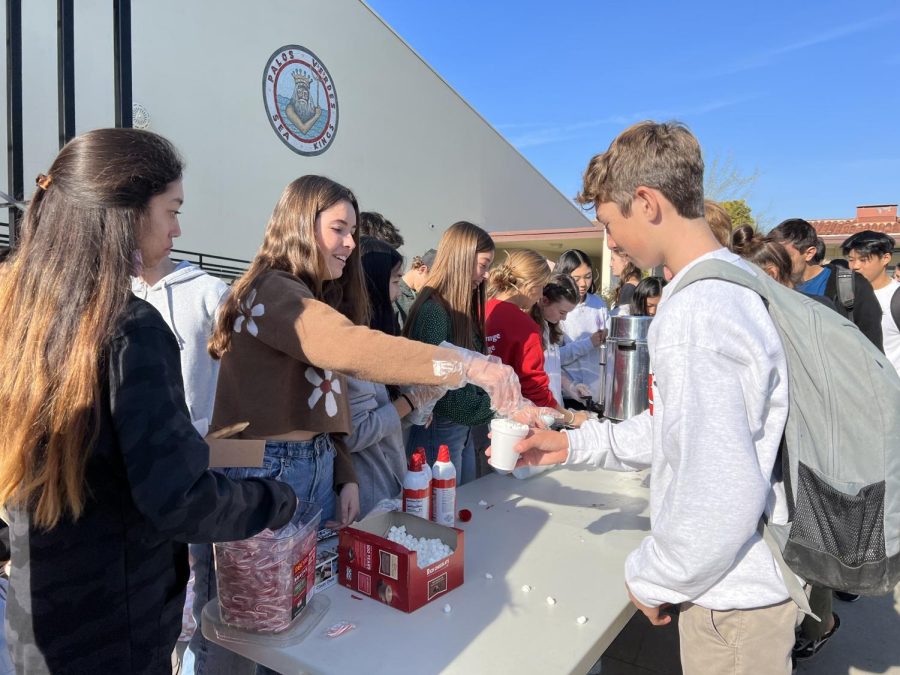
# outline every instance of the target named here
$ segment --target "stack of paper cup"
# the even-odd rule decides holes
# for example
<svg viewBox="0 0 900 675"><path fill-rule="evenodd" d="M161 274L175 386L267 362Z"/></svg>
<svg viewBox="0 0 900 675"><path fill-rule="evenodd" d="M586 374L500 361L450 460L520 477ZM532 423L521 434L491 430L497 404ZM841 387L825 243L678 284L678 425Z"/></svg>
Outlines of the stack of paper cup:
<svg viewBox="0 0 900 675"><path fill-rule="evenodd" d="M499 473L510 473L515 467L519 456L514 450L515 445L528 434L529 426L508 419L498 418L491 421L492 440L491 445L491 456L488 463Z"/></svg>

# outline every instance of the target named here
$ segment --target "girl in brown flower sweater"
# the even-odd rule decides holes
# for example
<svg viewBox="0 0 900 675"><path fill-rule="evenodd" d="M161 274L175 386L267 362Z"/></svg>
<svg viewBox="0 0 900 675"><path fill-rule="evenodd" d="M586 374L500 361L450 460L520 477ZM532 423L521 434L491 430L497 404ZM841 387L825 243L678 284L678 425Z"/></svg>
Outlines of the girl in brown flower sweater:
<svg viewBox="0 0 900 675"><path fill-rule="evenodd" d="M269 476L290 483L299 499L320 504L323 520L336 527L350 524L359 514L359 492L354 467L342 439L352 430L346 376L387 384L443 385L452 389L474 381L492 392L492 405L502 409L522 407L521 393L514 373L478 354L414 342L368 329L367 297L357 249L358 206L352 191L323 176L304 176L287 185L267 225L262 245L251 265L220 309L217 325L210 343L210 353L221 361L212 425L213 430L241 422L250 422L240 437L266 440L263 468L226 468L227 476ZM196 564L197 606L203 607L202 595L215 596L208 554L205 574ZM195 654L198 672L225 672L200 652L214 649L196 632L194 641L206 643ZM408 393L417 404L415 388Z"/></svg>

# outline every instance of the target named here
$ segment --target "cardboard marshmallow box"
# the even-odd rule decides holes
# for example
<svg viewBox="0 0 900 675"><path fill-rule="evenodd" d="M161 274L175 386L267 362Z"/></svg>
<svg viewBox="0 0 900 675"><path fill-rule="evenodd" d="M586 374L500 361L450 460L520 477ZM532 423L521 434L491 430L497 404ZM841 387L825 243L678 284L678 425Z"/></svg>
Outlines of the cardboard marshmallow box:
<svg viewBox="0 0 900 675"><path fill-rule="evenodd" d="M339 584L406 612L412 612L435 599L462 585L464 580L464 531L437 524L404 512L389 512L374 516L341 530L338 549ZM386 538L391 526L405 526L407 532L418 538L439 539L453 551L451 555L425 568L419 568L416 553Z"/></svg>

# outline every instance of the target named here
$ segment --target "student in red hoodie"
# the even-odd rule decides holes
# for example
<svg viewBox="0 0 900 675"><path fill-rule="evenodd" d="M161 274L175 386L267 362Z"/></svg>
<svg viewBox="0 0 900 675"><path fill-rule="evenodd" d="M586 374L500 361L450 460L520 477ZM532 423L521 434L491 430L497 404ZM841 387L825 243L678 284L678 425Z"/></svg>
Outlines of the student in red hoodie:
<svg viewBox="0 0 900 675"><path fill-rule="evenodd" d="M551 271L546 259L531 249L507 250L505 261L492 269L489 275L485 325L487 354L499 357L502 362L512 367L520 379L523 396L537 406L557 409L563 416L563 421L569 426L579 426L587 417L587 412L575 413L564 408L561 401L556 401L550 389L550 381L544 367L544 355L540 328L528 313L542 296L543 289L550 277Z"/></svg>

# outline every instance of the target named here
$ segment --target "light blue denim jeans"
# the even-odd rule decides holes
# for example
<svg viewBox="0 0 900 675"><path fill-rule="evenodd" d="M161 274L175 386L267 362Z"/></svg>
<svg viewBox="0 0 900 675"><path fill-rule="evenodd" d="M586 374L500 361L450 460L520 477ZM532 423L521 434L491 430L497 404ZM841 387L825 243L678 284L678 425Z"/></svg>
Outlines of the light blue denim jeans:
<svg viewBox="0 0 900 675"><path fill-rule="evenodd" d="M316 503L322 510L322 522L333 519L337 499L333 487L334 463L336 452L330 435L322 434L309 441L267 441L264 454L264 463L262 467L228 468L223 471L229 478L240 479L261 477L278 479L291 485L299 500ZM190 545L194 561L195 586L194 612L198 625L189 646L194 663L194 672L198 675L237 675L274 672L236 654L205 639L200 629L200 614L208 600L216 597L217 593L211 545Z"/></svg>
<svg viewBox="0 0 900 675"><path fill-rule="evenodd" d="M457 484L461 485L476 479L476 469L474 443L470 427L453 422L446 418L435 416L430 427L416 426L411 427L406 448L408 457L419 447L424 447L429 464L433 464L437 458L439 445L447 445L450 451L450 456L457 473Z"/></svg>

